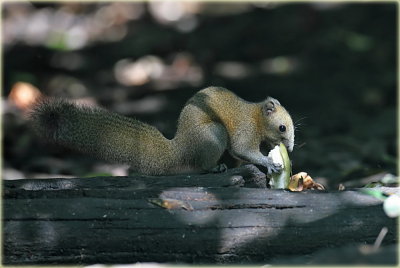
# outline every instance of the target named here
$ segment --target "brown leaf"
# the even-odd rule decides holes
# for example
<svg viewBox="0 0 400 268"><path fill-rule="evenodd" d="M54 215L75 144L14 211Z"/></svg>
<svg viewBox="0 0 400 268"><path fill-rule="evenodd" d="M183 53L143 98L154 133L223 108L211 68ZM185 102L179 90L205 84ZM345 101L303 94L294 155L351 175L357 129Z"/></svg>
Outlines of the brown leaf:
<svg viewBox="0 0 400 268"><path fill-rule="evenodd" d="M302 191L308 189L326 190L324 186L320 184L315 182L306 172L299 172L299 173L292 175L289 182L288 189L291 191Z"/></svg>
<svg viewBox="0 0 400 268"><path fill-rule="evenodd" d="M188 203L180 200L172 199L151 198L150 198L147 200L151 203L161 207L169 210L176 209L183 209L191 211L193 210L193 207Z"/></svg>

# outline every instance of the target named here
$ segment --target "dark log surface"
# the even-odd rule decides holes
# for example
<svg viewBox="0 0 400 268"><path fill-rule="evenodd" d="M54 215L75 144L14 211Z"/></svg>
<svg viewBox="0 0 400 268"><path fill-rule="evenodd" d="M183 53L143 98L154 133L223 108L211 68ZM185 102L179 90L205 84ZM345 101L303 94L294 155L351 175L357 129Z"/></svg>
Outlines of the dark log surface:
<svg viewBox="0 0 400 268"><path fill-rule="evenodd" d="M381 201L357 191L327 192L310 191L293 193L281 190L271 190L263 188L236 187L251 181L251 185L261 185L262 178L256 169L248 167L222 174L181 176L156 178L141 176L118 178L97 178L5 181L3 185L3 241L4 245L3 260L4 264L77 264L155 262L184 263L267 263L273 258L290 255L309 254L320 248L329 248L359 243L373 244L382 227L387 226L389 231L384 240L384 244L396 244L396 220L387 217L383 211ZM173 199L185 204L184 208L166 209L149 202L151 198ZM192 181L204 187L194 186ZM255 176L259 182L254 183Z"/></svg>
<svg viewBox="0 0 400 268"><path fill-rule="evenodd" d="M76 189L115 189L136 190L154 188L164 188L177 186L184 187L242 187L240 186L262 188L266 188L266 175L253 165L246 165L234 169L230 169L226 172L222 173L208 174L193 174L169 176L154 176L138 175L127 177L117 177L99 177L87 178L65 179L28 179L11 181L7 181L4 185L5 190L21 189L28 190L53 190Z"/></svg>

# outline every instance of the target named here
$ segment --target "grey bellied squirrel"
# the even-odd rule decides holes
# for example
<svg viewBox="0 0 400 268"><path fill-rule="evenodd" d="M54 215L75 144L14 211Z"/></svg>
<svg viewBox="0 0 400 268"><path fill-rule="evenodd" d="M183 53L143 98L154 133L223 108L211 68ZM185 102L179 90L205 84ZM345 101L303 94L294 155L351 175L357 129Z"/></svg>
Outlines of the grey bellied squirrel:
<svg viewBox="0 0 400 268"><path fill-rule="evenodd" d="M180 114L175 138L167 139L154 127L134 119L123 116L103 109L81 106L62 99L44 99L38 102L32 110L30 120L36 131L41 136L48 140L109 161L129 164L133 170L143 174L154 175L161 175L191 172L212 171L216 166L225 149L234 157L242 161L266 167L269 173L278 171L282 168L273 162L271 158L264 155L260 152L260 142L266 142L271 148L282 142L290 152L294 148L294 127L291 117L284 107L275 99L270 97L259 103L252 103L242 99L227 89L216 87L209 87L198 92L191 98L187 102Z"/></svg>

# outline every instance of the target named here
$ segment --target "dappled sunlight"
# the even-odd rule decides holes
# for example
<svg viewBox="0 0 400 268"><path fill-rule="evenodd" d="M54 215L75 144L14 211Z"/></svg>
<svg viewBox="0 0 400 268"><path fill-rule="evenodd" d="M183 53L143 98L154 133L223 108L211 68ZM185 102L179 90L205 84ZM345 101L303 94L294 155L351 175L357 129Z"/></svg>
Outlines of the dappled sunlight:
<svg viewBox="0 0 400 268"><path fill-rule="evenodd" d="M215 16L233 15L249 11L255 7L270 9L276 7L275 3L265 4L237 3L233 5L229 5L217 3L177 1L152 1L148 2L140 2L86 3L62 3L44 8L39 8L34 4L27 2L9 2L4 5L3 22L3 41L6 50L11 46L21 42L30 45L41 45L55 50L70 51L82 49L98 42L116 42L121 40L129 34L129 23L142 18L146 13L146 8L155 21L159 24L169 26L180 32L186 33L194 31L199 25L199 15L204 14Z"/></svg>
<svg viewBox="0 0 400 268"><path fill-rule="evenodd" d="M307 196L304 196L304 202L297 198L290 202L286 199L291 195L296 193L285 192L281 191L281 197L274 195L274 199L269 199L267 195L263 201L258 197L253 200L249 199L248 193L243 191L235 194L231 197L235 200L246 200L246 205L250 207L248 209L242 208L246 212L240 214L239 211L231 210L227 210L220 214L218 220L220 226L229 227L221 229L220 248L221 252L239 252L254 243L258 244L262 243L267 246L264 250L268 250L268 245L275 245L275 241L279 241L280 237L285 237L287 232L291 233L305 224L312 224L321 220L331 217L337 213L342 206L333 197L332 200L333 204L338 203L338 206L330 206L323 209L323 211L314 210L319 207L309 203L310 201L306 200ZM275 191L278 195L280 191ZM264 193L268 194L269 190Z"/></svg>
<svg viewBox="0 0 400 268"><path fill-rule="evenodd" d="M268 74L286 75L291 73L299 69L299 60L293 57L279 56L280 57L276 57L269 59L267 59L261 62L261 71Z"/></svg>
<svg viewBox="0 0 400 268"><path fill-rule="evenodd" d="M8 97L9 100L19 108L22 110L25 110L29 108L37 99L41 97L41 92L36 87L31 84L28 83L18 82L12 88L10 93Z"/></svg>
<svg viewBox="0 0 400 268"><path fill-rule="evenodd" d="M321 246L325 240L331 243L354 243L353 235L361 233L371 233L373 237L378 234L381 228L380 224L370 224L368 222L385 221L383 210L379 210L381 201L369 197L355 196L356 192L324 193L289 193L274 191L274 195L264 201L254 199L254 207L262 207L261 203L268 204L269 208L257 209L247 209L240 213L233 210L227 210L219 215L219 225L230 227L221 229L221 252L234 252L239 255L252 249L256 253L265 250L265 255L272 254L279 247L288 243L292 240L297 246L286 255L302 252L302 247L306 248L316 241L321 241ZM234 194L235 200L249 200L246 194L238 196Z"/></svg>
<svg viewBox="0 0 400 268"><path fill-rule="evenodd" d="M103 4L95 13L95 21L99 24L103 24L104 27L107 27L107 25L119 25L124 24L129 21L139 19L143 15L145 11L144 4L139 2L134 3L120 2L113 2L115 3Z"/></svg>
<svg viewBox="0 0 400 268"><path fill-rule="evenodd" d="M128 29L126 24L130 21L138 19L144 14L144 3L128 3L118 2L107 4L101 4L91 5L101 7L89 12L89 5L77 3L65 3L58 5L41 9L35 9L34 5L27 2L19 2L17 3L6 3L3 19L3 40L6 50L9 46L19 42L23 42L29 45L42 45L51 48L61 50L75 50L83 48L96 41L111 42L119 41L127 35ZM88 13L83 16L80 13Z"/></svg>
<svg viewBox="0 0 400 268"><path fill-rule="evenodd" d="M9 232L8 229L13 230L13 239L17 239L23 241L33 240L44 248L50 250L58 245L59 241L61 238L62 233L60 230L56 230L53 222L47 220L50 215L37 215L37 217L41 217L46 220L38 221L12 221L3 223L3 232ZM3 242L7 243L7 237ZM17 217L19 215L14 215Z"/></svg>
<svg viewBox="0 0 400 268"><path fill-rule="evenodd" d="M148 83L152 79L156 79L160 78L161 74L165 69L165 65L159 57L149 55L141 58L135 61L125 59L118 61L115 65L114 71L117 81L124 85L129 86L135 86L142 85Z"/></svg>
<svg viewBox="0 0 400 268"><path fill-rule="evenodd" d="M374 205L378 205L382 203L382 201L367 194L365 194L359 191L343 191L340 196L341 200L345 205L350 206L361 206ZM355 194L358 198L354 198Z"/></svg>
<svg viewBox="0 0 400 268"><path fill-rule="evenodd" d="M192 211L176 210L178 211L170 211L178 220L186 225L196 227L202 227L207 226L208 223L211 223L215 221L218 214L217 211L207 210L202 211L198 210Z"/></svg>
<svg viewBox="0 0 400 268"><path fill-rule="evenodd" d="M185 224L193 227L206 228L218 226L220 241L217 249L219 253L239 252L253 243L263 243L268 245L282 236L285 242L288 234L296 233L302 226L308 225L313 226L337 215L342 210L347 208L347 204L335 195L328 195L323 197L330 199L328 207L321 207L318 201L319 195L306 195L302 193L293 193L282 191L275 191L271 198L260 199L258 195L253 200L249 195L250 191L232 191L232 195L225 196L222 198L212 194L212 190L202 189L196 190L195 194L186 195L185 193L179 194L179 189L171 188L160 194L160 198L176 198L181 202L186 202L193 208L192 210L176 209L168 210L176 219ZM352 224L356 230L363 223L356 217L348 217ZM288 200L292 194L298 196L291 201ZM267 193L271 191L259 189L259 193ZM298 234L302 237L307 234ZM310 230L311 234L315 230Z"/></svg>
<svg viewBox="0 0 400 268"><path fill-rule="evenodd" d="M134 61L129 59L123 59L117 62L114 67L114 76L119 83L126 86L139 86L151 83L155 90L163 90L175 88L177 86L187 83L193 86L199 85L203 80L203 73L201 67L197 64L189 53L180 52L172 56L172 58L169 63L166 62L159 57L152 55L148 55L140 58Z"/></svg>
<svg viewBox="0 0 400 268"><path fill-rule="evenodd" d="M268 196L269 191L265 191L265 200L255 199L253 200L254 204L262 203L267 203L270 207L272 213L276 213L276 211L285 211L282 214L286 221L290 219L300 223L313 222L332 215L336 213L341 208L344 206L336 196L332 195L324 196L325 199L330 199L329 203L333 204L328 207L320 208L317 212L315 209L319 203L320 195L307 195L307 191L303 192L291 192L287 190L270 190L279 195L279 198L275 197L274 199L270 200ZM236 198L245 200L249 195L245 192L244 192L236 197ZM263 219L268 221L268 217L264 214ZM289 198L294 195L295 199L291 200ZM261 220L258 217L257 220Z"/></svg>
<svg viewBox="0 0 400 268"><path fill-rule="evenodd" d="M249 64L247 64L240 62L220 62L216 64L215 69L214 71L216 75L219 75L226 78L233 79L243 79L249 76L250 75L254 74L254 71Z"/></svg>
<svg viewBox="0 0 400 268"><path fill-rule="evenodd" d="M198 2L190 2L168 1L150 1L149 4L149 11L153 16L159 23L174 26L178 30L184 32L188 32L193 30L198 24L196 14L199 13L202 3Z"/></svg>
<svg viewBox="0 0 400 268"><path fill-rule="evenodd" d="M297 224L302 224L315 222L324 219L333 215L338 212L341 208L342 207L337 206L333 206L337 202L332 202L332 206L326 207L322 209L316 209L311 206L308 208L302 209L297 210L302 212L300 213L297 212L293 215L288 217L287 221L288 220L295 222Z"/></svg>
<svg viewBox="0 0 400 268"><path fill-rule="evenodd" d="M219 202L215 195L211 192L206 189L197 188L195 193L187 196L183 192L179 199L181 201L190 203L193 209L192 211L181 210L168 210L178 220L186 225L197 227L203 227L212 225L218 218L215 217L219 214L218 210L211 210L206 208L210 205L215 205L219 203ZM177 193L181 192L179 188L170 188L166 191L162 191L159 196L161 198L177 198L176 196L172 196L171 192L177 191L175 192ZM195 199L192 198L195 197Z"/></svg>
<svg viewBox="0 0 400 268"><path fill-rule="evenodd" d="M289 75L296 72L300 70L301 66L301 63L299 59L295 57L283 56L276 57L259 61L256 66L244 62L228 61L223 61L216 63L214 70L214 74L221 76L228 79L239 80L248 78L252 76L262 74L277 75L282 76Z"/></svg>
<svg viewBox="0 0 400 268"><path fill-rule="evenodd" d="M100 174L108 174L112 176L128 176L129 174L129 165L119 164L115 164L101 163L94 166L95 175Z"/></svg>
<svg viewBox="0 0 400 268"><path fill-rule="evenodd" d="M50 188L55 188L59 187L64 190L73 189L77 187L77 185L73 180L67 179L63 179L59 178L59 180L55 181L43 178L32 181L25 181L19 185L19 188L28 191L33 191L46 190Z"/></svg>
<svg viewBox="0 0 400 268"><path fill-rule="evenodd" d="M266 241L270 240L279 235L281 226L266 226L265 221L268 214L265 210L258 213L256 209L253 213L246 213L241 216L237 213L226 214L219 218L219 222L220 226L229 227L221 229L220 250L222 252L226 252L239 251L244 246L260 239Z"/></svg>
<svg viewBox="0 0 400 268"><path fill-rule="evenodd" d="M202 13L211 15L238 14L250 10L253 6L248 3L241 3L230 5L203 2L155 1L146 2L122 2L89 4L75 3L62 3L44 8L39 8L28 2L8 3L4 4L3 27L3 40L6 49L11 46L20 42L30 45L39 45L58 50L78 50L98 42L116 42L121 40L129 34L128 23L143 17L147 7L151 16L160 24L170 26L178 31L186 33L195 30L199 23L198 15Z"/></svg>

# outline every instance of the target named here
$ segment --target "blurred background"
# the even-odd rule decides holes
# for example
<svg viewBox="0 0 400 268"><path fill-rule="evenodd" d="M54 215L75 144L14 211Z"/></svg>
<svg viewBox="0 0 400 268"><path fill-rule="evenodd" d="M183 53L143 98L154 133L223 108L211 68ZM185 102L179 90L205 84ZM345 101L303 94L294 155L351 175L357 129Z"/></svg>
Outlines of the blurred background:
<svg viewBox="0 0 400 268"><path fill-rule="evenodd" d="M37 138L29 128L25 115L26 106L40 92L47 95L61 97L100 106L127 116L132 116L155 126L170 139L174 136L178 115L185 102L197 91L210 85L226 87L248 101L261 101L267 96L274 96L288 109L297 125L295 150L290 154L294 172L304 171L331 189L336 189L340 183L350 186L362 186L368 180L397 173L397 39L397 3L270 3L222 3L166 1L162 2L64 3L46 3L10 2L2 4L3 90L3 179L60 177L106 175L128 175L128 166L107 163L46 142Z"/></svg>

